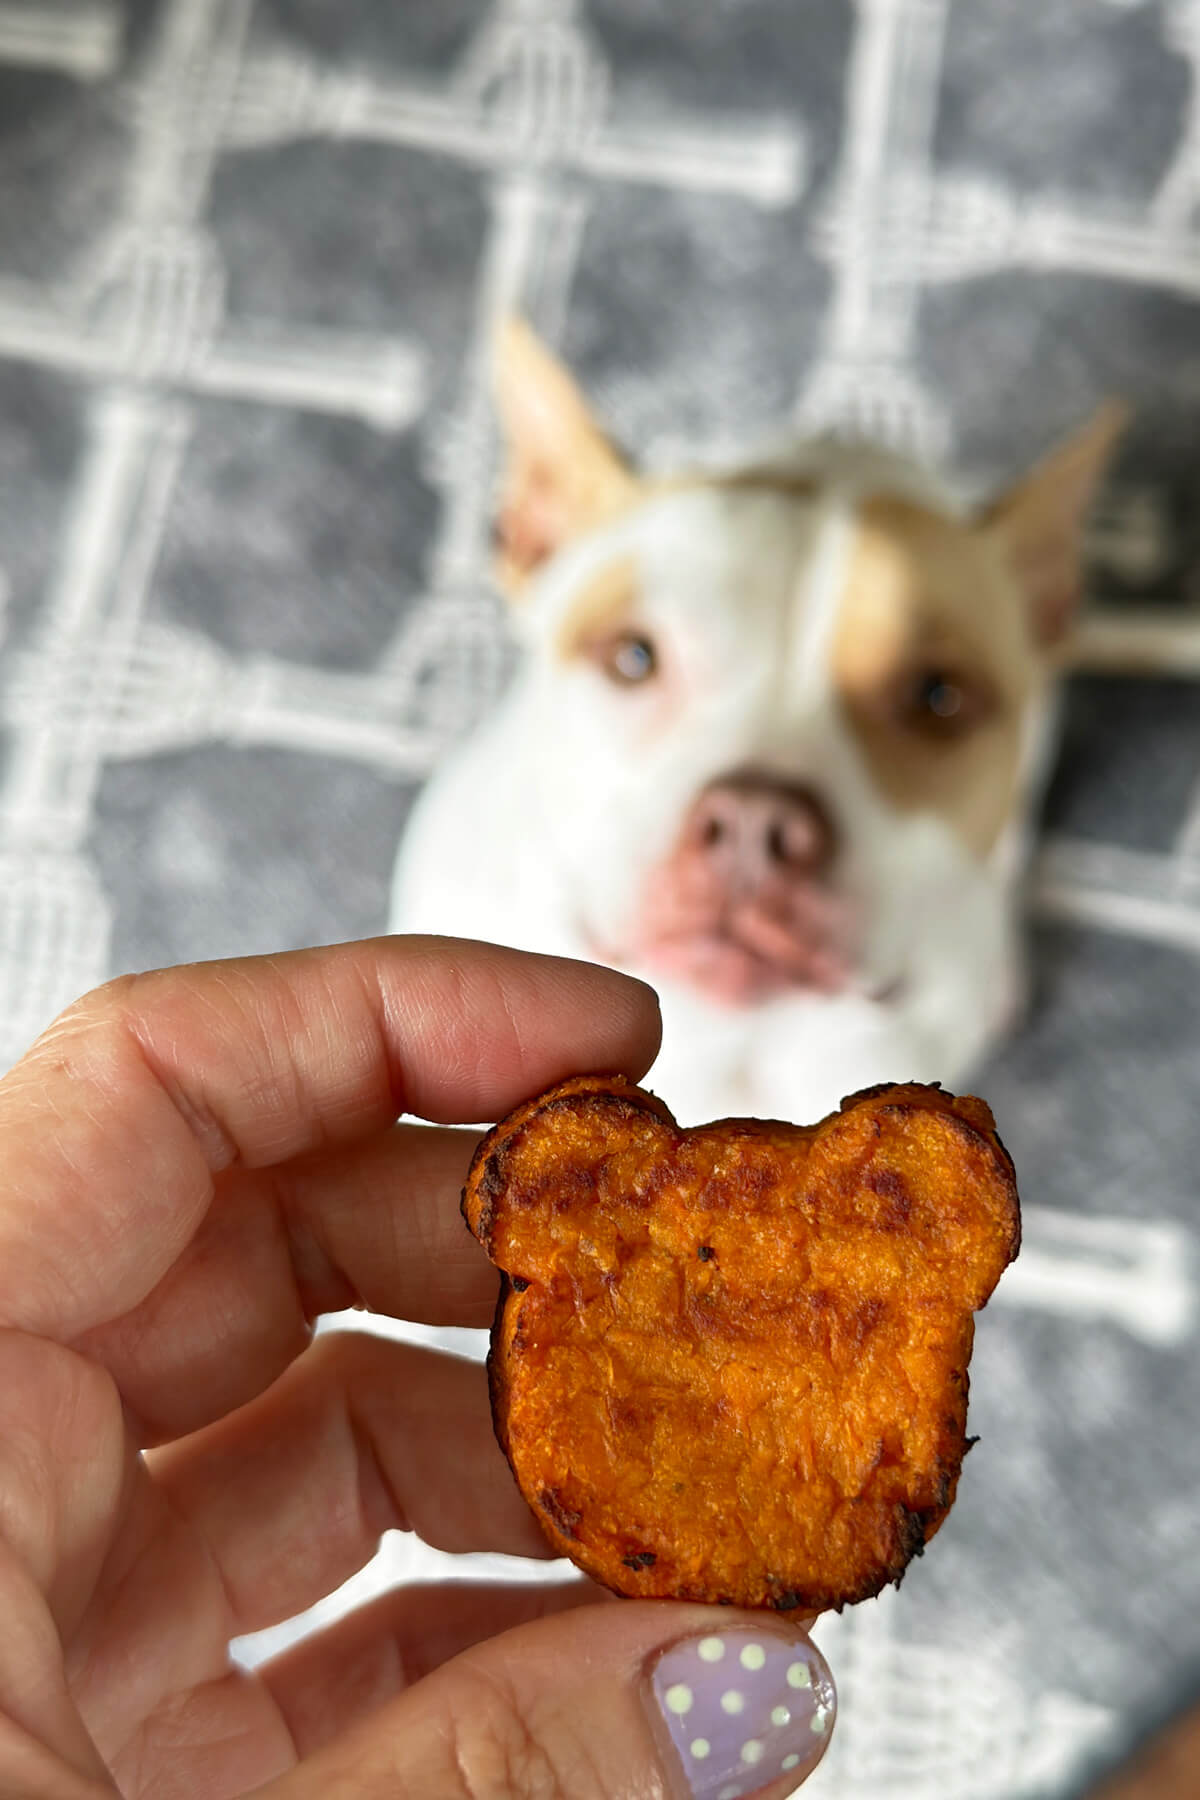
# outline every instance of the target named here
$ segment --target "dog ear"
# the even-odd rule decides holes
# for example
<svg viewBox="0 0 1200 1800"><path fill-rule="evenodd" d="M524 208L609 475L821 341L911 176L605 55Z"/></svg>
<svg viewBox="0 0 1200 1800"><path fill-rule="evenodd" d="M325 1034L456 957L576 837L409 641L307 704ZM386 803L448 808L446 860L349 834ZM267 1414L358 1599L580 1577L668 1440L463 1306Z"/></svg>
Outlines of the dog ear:
<svg viewBox="0 0 1200 1800"><path fill-rule="evenodd" d="M1054 647L1066 636L1081 598L1083 577L1083 535L1086 517L1114 448L1128 422L1128 409L1117 401L1102 404L1082 428L1040 461L1029 474L991 503L980 516L979 524L999 544L1029 595L1034 636L1044 647Z"/></svg>
<svg viewBox="0 0 1200 1800"><path fill-rule="evenodd" d="M494 353L494 381L505 452L497 530L497 573L501 586L514 598L532 573L570 538L620 511L636 493L637 477L604 435L573 378L523 320L509 316L498 331Z"/></svg>

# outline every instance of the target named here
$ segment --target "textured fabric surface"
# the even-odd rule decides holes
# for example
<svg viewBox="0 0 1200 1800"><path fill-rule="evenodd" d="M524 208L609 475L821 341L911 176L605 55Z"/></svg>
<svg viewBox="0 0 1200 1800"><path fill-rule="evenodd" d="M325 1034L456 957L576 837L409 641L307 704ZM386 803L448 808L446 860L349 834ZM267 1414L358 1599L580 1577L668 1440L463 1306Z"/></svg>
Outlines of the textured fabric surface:
<svg viewBox="0 0 1200 1800"><path fill-rule="evenodd" d="M494 316L516 302L569 357L619 439L652 465L727 452L799 426L865 430L938 456L970 488L1011 475L1113 390L1135 404L1136 422L1095 522L1094 605L1160 610L1175 675L1091 674L1074 681L1031 890L1033 986L1029 1019L980 1079L1016 1157L1031 1218L1022 1300L984 1316L973 1379L974 1451L953 1519L903 1590L821 1629L842 1688L842 1720L827 1764L806 1792L837 1800L1006 1800L1070 1794L1154 1719L1200 1691L1200 1353L1196 1219L1200 1129L1200 11L1198 0L710 0L0 0L0 1065L81 989L120 969L353 936L383 928L390 869L414 787L496 690L505 664L503 620L484 579L493 450L483 351Z"/></svg>

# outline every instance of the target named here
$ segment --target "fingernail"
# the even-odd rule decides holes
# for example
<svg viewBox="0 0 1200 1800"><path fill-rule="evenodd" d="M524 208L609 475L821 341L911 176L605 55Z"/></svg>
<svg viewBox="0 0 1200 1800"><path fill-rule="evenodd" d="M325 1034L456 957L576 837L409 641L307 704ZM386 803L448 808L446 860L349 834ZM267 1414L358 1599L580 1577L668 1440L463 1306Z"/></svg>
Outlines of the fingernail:
<svg viewBox="0 0 1200 1800"><path fill-rule="evenodd" d="M786 1777L797 1786L821 1760L834 1720L837 1706L833 1681L824 1659L808 1639L788 1639L764 1630L732 1629L713 1635L685 1639L665 1651L651 1669L649 1680L658 1735L664 1731L683 1774L683 1790L697 1800L740 1800Z"/></svg>

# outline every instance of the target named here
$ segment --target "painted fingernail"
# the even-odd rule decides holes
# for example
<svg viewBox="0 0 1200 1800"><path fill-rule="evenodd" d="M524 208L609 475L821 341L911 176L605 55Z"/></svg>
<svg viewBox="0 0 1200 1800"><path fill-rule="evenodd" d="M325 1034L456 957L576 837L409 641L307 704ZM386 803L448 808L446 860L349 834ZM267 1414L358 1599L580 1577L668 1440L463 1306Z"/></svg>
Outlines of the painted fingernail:
<svg viewBox="0 0 1200 1800"><path fill-rule="evenodd" d="M836 1714L835 1690L828 1667L815 1647L806 1639L789 1640L768 1631L733 1629L714 1635L686 1639L668 1649L651 1668L649 1681L659 1736L664 1730L684 1776L684 1790L696 1800L739 1800L787 1777L795 1787L810 1773L823 1754Z"/></svg>

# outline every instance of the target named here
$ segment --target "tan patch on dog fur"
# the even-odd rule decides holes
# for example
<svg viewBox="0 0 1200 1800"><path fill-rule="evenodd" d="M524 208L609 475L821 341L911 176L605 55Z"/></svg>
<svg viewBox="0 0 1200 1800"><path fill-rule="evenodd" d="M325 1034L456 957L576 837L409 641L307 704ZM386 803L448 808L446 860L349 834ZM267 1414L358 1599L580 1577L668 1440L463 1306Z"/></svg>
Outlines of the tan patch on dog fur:
<svg viewBox="0 0 1200 1800"><path fill-rule="evenodd" d="M656 499L694 492L767 494L791 501L810 501L820 492L822 484L814 475L763 464L730 471L684 471L671 475L639 476L635 490L631 493L628 510Z"/></svg>
<svg viewBox="0 0 1200 1800"><path fill-rule="evenodd" d="M1018 782L1021 709L1038 682L1039 660L1023 607L1006 570L981 532L904 500L875 499L861 507L833 649L833 682L878 788L898 810L933 811L943 818L977 856L987 855L1011 814ZM976 717L959 731L930 720L926 729L905 712L904 695L927 672L938 672L961 683Z"/></svg>
<svg viewBox="0 0 1200 1800"><path fill-rule="evenodd" d="M724 491L758 491L770 493L792 500L812 500L820 490L822 484L814 474L763 464L702 478L705 484Z"/></svg>
<svg viewBox="0 0 1200 1800"><path fill-rule="evenodd" d="M622 556L608 563L581 585L572 602L568 616L563 624L557 645L560 655L566 658L593 651L632 620L637 589L635 563L631 556Z"/></svg>

